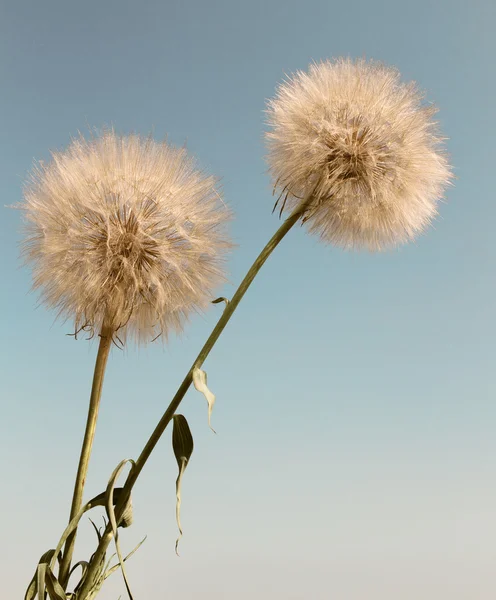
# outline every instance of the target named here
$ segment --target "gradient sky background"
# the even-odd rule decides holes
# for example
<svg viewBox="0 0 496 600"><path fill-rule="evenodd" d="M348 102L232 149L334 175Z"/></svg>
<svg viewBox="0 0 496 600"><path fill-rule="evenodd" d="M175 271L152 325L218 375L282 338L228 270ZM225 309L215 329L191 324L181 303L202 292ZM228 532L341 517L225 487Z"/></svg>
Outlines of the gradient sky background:
<svg viewBox="0 0 496 600"><path fill-rule="evenodd" d="M168 430L134 491L135 525L121 534L122 549L129 550L147 533L148 540L127 566L136 598L315 600L493 600L496 596L496 414L494 368L496 362L494 197L495 5L490 1L379 1L281 0L160 2L3 0L0 5L1 85L1 204L20 202L22 183L35 159L48 159L50 150L64 148L76 133L112 123L120 133L138 132L188 147L203 167L222 177L225 197L237 215L231 231L238 246L229 263L231 283L218 292L229 296L278 224L263 156L264 105L286 73L306 68L310 61L343 55L372 57L397 66L406 80L415 79L440 108L439 118L458 177L434 226L415 243L385 254L348 253L324 246L300 229L292 232L264 268L204 366L218 401L212 418L217 437L207 427L206 402L192 389L181 406L194 432L195 450L183 483L181 558L174 556L176 466ZM72 325L55 321L30 292L30 273L17 260L21 213L6 208L2 210L0 241L2 255L0 471L0 573L3 598L22 598L40 555L56 544L66 522L89 396L96 344L67 337ZM221 312L216 305L164 350L160 345L112 351L86 493L87 499L103 490L113 468L123 457L136 457ZM76 558L89 558L95 538L88 520L82 526ZM109 580L99 598L113 600L125 591L118 573Z"/></svg>

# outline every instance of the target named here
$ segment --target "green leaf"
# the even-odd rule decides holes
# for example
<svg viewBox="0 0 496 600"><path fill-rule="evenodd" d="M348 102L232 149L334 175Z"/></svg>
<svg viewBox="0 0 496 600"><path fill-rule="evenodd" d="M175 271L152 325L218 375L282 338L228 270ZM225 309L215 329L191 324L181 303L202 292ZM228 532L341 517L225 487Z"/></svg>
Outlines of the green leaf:
<svg viewBox="0 0 496 600"><path fill-rule="evenodd" d="M55 576L47 564L45 579L46 588L51 600L66 600L66 595L64 590Z"/></svg>
<svg viewBox="0 0 496 600"><path fill-rule="evenodd" d="M223 302L224 302L226 306L228 305L229 301L227 298L223 297L219 297L211 302L213 304L217 304Z"/></svg>
<svg viewBox="0 0 496 600"><path fill-rule="evenodd" d="M105 506L106 498L106 491L99 494L92 499L86 504L91 506L88 507L91 508L98 506ZM113 491L114 505L117 504L120 499L122 493L123 487L116 487Z"/></svg>
<svg viewBox="0 0 496 600"><path fill-rule="evenodd" d="M173 449L179 469L179 473L176 482L176 519L179 531L179 536L176 541L175 548L176 555L178 553L178 543L183 534L180 519L181 495L181 489L182 477L194 449L194 444L192 435L186 418L180 414L176 414L173 418L173 428L172 441Z"/></svg>
<svg viewBox="0 0 496 600"><path fill-rule="evenodd" d="M35 573L31 581L25 594L24 600L34 600L37 594L40 600L45 599L47 590L51 598L57 600L61 587L58 581L53 574L53 569L57 559L60 556L63 546L71 532L76 528L83 514L92 508L98 506L104 506L107 498L107 491L96 496L84 505L75 517L73 518L64 531L58 544L56 550L52 549L44 553L40 559ZM112 500L114 504L118 502L122 492L122 488L113 488L112 496ZM93 522L92 522L99 537L101 536ZM66 599L65 594L62 598Z"/></svg>
<svg viewBox="0 0 496 600"><path fill-rule="evenodd" d="M106 491L98 495L85 504L74 518L70 522L64 531L55 550L50 562L50 568L53 570L56 560L62 550L62 548L71 532L76 529L80 520L85 512L97 506L104 506L106 499ZM122 492L122 488L115 488L113 492L114 503L118 501ZM93 522L93 526L96 528ZM98 531L96 535L99 535Z"/></svg>
<svg viewBox="0 0 496 600"><path fill-rule="evenodd" d="M83 580L86 574L87 570L89 566L89 562L87 561L81 560L73 565L69 573L69 579L78 567L81 567L82 572L81 576L81 580Z"/></svg>
<svg viewBox="0 0 496 600"><path fill-rule="evenodd" d="M98 539L98 542L100 542L102 535L99 528L96 525L93 520L89 517L88 518L94 529ZM104 524L105 522L105 518L103 518Z"/></svg>
<svg viewBox="0 0 496 600"><path fill-rule="evenodd" d="M37 591L37 570L36 572L29 584L24 597L24 600L32 600L35 598Z"/></svg>
<svg viewBox="0 0 496 600"><path fill-rule="evenodd" d="M24 600L33 600L38 593L38 599L42 600L46 597L45 588L45 574L48 564L55 555L55 549L50 549L43 554L40 558L34 575L25 594Z"/></svg>
<svg viewBox="0 0 496 600"><path fill-rule="evenodd" d="M114 491L116 480L127 463L130 462L134 468L135 462L131 459L123 459L114 470L109 480L105 494L106 500L106 509L109 520L111 524L115 544L121 570L128 595L131 600L133 600L133 598L129 585L118 540L118 528L114 508ZM131 502L131 498L129 498L126 508L127 509Z"/></svg>
<svg viewBox="0 0 496 600"><path fill-rule="evenodd" d="M37 592L39 600L45 600L46 596L45 585L46 571L49 565L45 562L38 564L37 571Z"/></svg>
<svg viewBox="0 0 496 600"><path fill-rule="evenodd" d="M208 424L214 433L216 433L211 424L211 416L213 408L215 401L215 395L211 392L207 386L207 376L206 372L202 370L197 367L193 369L192 379L193 377L193 383L196 390L203 394L207 401L208 405Z"/></svg>
<svg viewBox="0 0 496 600"><path fill-rule="evenodd" d="M98 593L103 583L104 579L105 555L100 559L100 563L93 576L90 585L88 594L85 600L94 599ZM75 564L71 570L72 571L78 566L82 566L82 574L81 578L75 587L73 594L69 600L77 600L79 591L86 581L88 569L91 567L95 559L95 553L90 558L89 562L81 561Z"/></svg>
<svg viewBox="0 0 496 600"><path fill-rule="evenodd" d="M110 562L105 571L104 578L106 579L116 570L120 567L119 563L110 567ZM146 539L146 535L145 537L127 556L123 558L123 562L124 562L130 558L139 548L145 541Z"/></svg>

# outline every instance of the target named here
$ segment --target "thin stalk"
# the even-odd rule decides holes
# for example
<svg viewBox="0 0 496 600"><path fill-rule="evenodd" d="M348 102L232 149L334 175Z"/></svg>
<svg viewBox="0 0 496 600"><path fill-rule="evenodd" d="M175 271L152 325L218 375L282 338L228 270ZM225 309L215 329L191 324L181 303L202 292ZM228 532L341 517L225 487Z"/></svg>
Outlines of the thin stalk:
<svg viewBox="0 0 496 600"><path fill-rule="evenodd" d="M192 382L194 368L200 368L215 344L251 283L272 252L304 213L313 199L313 194L309 194L305 201L300 204L282 224L261 252L251 267L232 298L225 308L222 315L191 367L162 417L151 435L127 478L115 510L117 523L119 522L130 495L132 489L149 457L176 411ZM107 525L106 529L101 538L93 559L86 573L85 581L78 594L78 600L85 600L89 592L96 567L102 560L113 536L111 526Z"/></svg>
<svg viewBox="0 0 496 600"><path fill-rule="evenodd" d="M81 508L84 488L97 422L104 376L112 340L112 330L103 325L100 335L100 340L95 365L86 426L74 488L69 522L76 516ZM77 527L67 539L59 571L59 581L65 590L67 584L77 532Z"/></svg>

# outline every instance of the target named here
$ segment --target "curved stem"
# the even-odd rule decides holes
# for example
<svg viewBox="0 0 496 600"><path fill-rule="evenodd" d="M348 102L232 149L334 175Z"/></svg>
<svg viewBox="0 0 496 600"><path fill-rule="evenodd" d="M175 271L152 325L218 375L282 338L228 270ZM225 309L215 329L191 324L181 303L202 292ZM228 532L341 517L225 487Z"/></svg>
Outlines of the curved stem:
<svg viewBox="0 0 496 600"><path fill-rule="evenodd" d="M112 329L103 326L100 336L100 341L94 371L90 400L85 431L74 488L69 523L77 515L81 507L84 487L94 438L105 371L112 340ZM58 579L64 589L66 588L77 532L76 528L67 539L60 567Z"/></svg>
<svg viewBox="0 0 496 600"><path fill-rule="evenodd" d="M115 511L118 523L122 516L122 512L130 496L131 491L149 457L176 411L192 382L193 370L201 366L212 349L251 283L267 259L283 238L304 213L313 199L313 194L309 194L305 201L301 203L281 225L259 255L251 267L232 298L225 308L222 315L181 384L179 388L146 444L127 478ZM90 591L89 587L93 577L93 565L99 565L112 538L112 529L108 525L99 543L93 560L87 572L84 583L78 595L78 600L84 600Z"/></svg>

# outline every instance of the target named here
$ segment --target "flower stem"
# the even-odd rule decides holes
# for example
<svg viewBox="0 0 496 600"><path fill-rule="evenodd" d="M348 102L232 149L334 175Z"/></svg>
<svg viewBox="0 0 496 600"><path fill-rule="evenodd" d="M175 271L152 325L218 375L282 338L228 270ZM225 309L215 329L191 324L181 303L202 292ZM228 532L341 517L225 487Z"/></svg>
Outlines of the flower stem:
<svg viewBox="0 0 496 600"><path fill-rule="evenodd" d="M149 457L176 411L192 382L194 368L200 368L215 344L251 283L267 259L283 238L304 213L313 199L313 194L309 194L305 200L290 215L282 224L261 252L251 267L232 298L227 304L219 320L184 379L165 412L151 435L127 478L115 510L117 523L119 522L130 495L132 489ZM112 538L112 531L109 524L100 540L99 544L92 561L86 573L85 581L78 594L78 600L85 600L89 592L95 569L100 563Z"/></svg>
<svg viewBox="0 0 496 600"><path fill-rule="evenodd" d="M100 341L95 365L86 426L74 488L69 522L73 519L81 508L84 488L94 438L105 371L110 349L112 342L112 330L104 325L100 334ZM77 527L67 539L59 571L59 581L65 590L68 582L68 574L70 569L77 531Z"/></svg>

